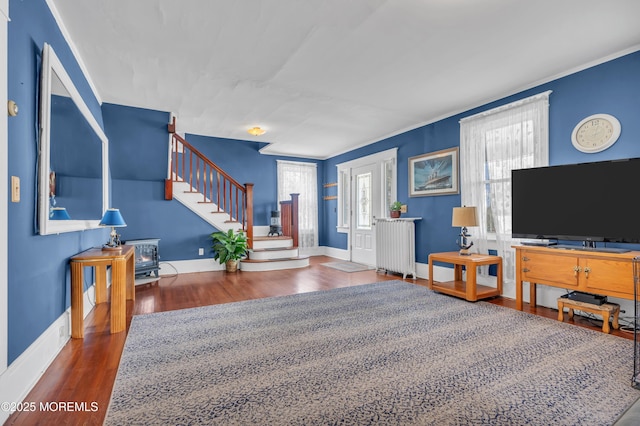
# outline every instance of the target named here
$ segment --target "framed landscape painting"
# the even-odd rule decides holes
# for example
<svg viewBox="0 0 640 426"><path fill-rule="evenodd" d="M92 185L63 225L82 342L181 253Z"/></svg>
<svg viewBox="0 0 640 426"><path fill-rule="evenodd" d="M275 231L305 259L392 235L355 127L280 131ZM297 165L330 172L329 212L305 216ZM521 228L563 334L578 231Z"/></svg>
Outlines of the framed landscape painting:
<svg viewBox="0 0 640 426"><path fill-rule="evenodd" d="M409 197L455 194L459 192L458 172L459 150L457 147L411 157L409 159Z"/></svg>

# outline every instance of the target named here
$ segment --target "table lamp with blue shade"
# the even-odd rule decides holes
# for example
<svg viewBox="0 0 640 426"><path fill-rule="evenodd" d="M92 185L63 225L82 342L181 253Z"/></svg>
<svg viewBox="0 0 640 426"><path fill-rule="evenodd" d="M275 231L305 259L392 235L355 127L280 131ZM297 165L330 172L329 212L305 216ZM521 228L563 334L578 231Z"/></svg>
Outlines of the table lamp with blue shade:
<svg viewBox="0 0 640 426"><path fill-rule="evenodd" d="M67 208L61 207L52 207L50 211L50 220L71 220L71 218L66 209Z"/></svg>
<svg viewBox="0 0 640 426"><path fill-rule="evenodd" d="M110 239L108 243L103 246L103 250L121 250L121 246L120 235L115 232L115 227L123 227L127 226L121 214L120 213L119 209L109 208L105 213L102 219L99 224L101 226L111 226L112 228L110 235Z"/></svg>

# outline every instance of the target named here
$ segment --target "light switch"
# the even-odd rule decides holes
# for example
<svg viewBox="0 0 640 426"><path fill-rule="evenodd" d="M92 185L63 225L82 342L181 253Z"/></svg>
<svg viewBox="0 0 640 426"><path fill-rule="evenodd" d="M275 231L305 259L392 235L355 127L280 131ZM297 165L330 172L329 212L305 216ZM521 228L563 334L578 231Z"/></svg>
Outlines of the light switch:
<svg viewBox="0 0 640 426"><path fill-rule="evenodd" d="M408 205L405 204L401 205L401 209L400 212L403 213L407 213L407 206Z"/></svg>
<svg viewBox="0 0 640 426"><path fill-rule="evenodd" d="M11 201L16 203L20 201L20 178L16 176L12 176L11 179Z"/></svg>

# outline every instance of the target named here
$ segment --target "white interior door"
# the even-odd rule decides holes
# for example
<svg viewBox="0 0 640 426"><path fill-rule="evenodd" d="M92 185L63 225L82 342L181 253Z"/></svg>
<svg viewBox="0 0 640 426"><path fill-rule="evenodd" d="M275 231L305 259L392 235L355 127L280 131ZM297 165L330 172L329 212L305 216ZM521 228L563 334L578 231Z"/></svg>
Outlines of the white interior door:
<svg viewBox="0 0 640 426"><path fill-rule="evenodd" d="M380 204L381 184L379 174L379 168L376 163L352 169L351 180L352 187L351 202L352 209L351 220L351 261L375 267L376 257L375 224L375 218L380 216Z"/></svg>

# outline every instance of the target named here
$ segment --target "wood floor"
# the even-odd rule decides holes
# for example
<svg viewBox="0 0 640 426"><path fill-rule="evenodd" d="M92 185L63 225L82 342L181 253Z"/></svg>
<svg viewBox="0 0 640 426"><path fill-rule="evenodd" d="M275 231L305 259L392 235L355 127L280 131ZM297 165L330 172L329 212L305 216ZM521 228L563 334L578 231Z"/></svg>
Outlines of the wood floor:
<svg viewBox="0 0 640 426"><path fill-rule="evenodd" d="M110 334L108 304L100 304L95 307L85 320L85 339L71 339L65 346L24 401L33 402L38 408L41 403L76 402L75 406L84 410L66 412L59 409L65 405L59 404L56 411L15 412L4 425L100 425L104 420L125 339L126 333ZM162 278L159 282L136 287L136 300L127 304L127 332L133 315L181 309L193 307L315 291L370 283L380 281L402 279L398 276L379 273L373 270L348 274L320 264L337 260L326 256L311 257L311 267L296 270L265 272L239 272L233 275L222 272L195 273ZM551 318L557 318L557 311L546 308L529 308L525 304L525 311ZM571 322L566 317L565 322L600 330L600 324L575 317ZM515 308L515 301L500 297L489 300L498 305ZM633 339L632 334L613 330L616 335ZM427 287L427 280L404 280Z"/></svg>

